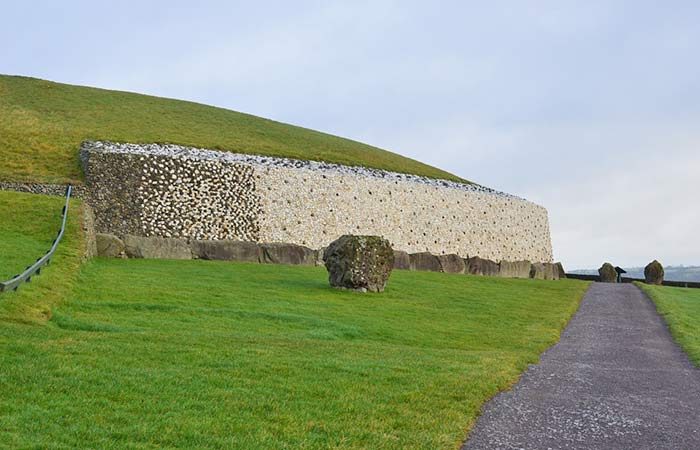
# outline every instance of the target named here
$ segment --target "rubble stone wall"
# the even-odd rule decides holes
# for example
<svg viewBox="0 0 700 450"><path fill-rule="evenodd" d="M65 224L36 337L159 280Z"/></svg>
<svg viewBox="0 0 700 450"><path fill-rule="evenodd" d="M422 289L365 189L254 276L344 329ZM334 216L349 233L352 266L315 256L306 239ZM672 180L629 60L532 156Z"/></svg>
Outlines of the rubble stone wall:
<svg viewBox="0 0 700 450"><path fill-rule="evenodd" d="M90 142L83 145L81 156L86 173L88 200L95 210L97 232L124 235L173 237L201 240L237 239L246 241L291 243L319 249L344 234L380 235L389 240L394 248L411 253L422 252L476 256L493 260L552 262L552 253L547 213L543 207L519 198L479 186L356 167L218 152L170 145L142 145Z"/></svg>

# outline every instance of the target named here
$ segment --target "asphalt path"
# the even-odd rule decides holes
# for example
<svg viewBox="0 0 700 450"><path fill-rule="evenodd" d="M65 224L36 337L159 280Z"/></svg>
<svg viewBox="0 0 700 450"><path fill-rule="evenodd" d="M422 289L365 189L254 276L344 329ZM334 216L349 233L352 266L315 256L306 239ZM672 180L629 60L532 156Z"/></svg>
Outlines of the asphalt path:
<svg viewBox="0 0 700 450"><path fill-rule="evenodd" d="M486 404L480 417L462 449L700 449L700 372L674 342L663 320L657 313L651 301L635 285L594 283L591 287L558 343L543 354L540 363L529 368L512 390L500 394Z"/></svg>

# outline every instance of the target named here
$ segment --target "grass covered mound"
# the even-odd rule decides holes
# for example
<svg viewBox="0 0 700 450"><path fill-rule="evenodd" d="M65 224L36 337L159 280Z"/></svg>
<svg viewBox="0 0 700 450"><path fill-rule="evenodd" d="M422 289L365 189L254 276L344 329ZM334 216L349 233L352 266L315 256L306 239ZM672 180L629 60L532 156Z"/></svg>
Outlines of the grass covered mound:
<svg viewBox="0 0 700 450"><path fill-rule="evenodd" d="M664 318L675 340L688 355L695 365L700 367L700 289L654 286L638 283L641 288L647 293L654 302L658 311Z"/></svg>
<svg viewBox="0 0 700 450"><path fill-rule="evenodd" d="M130 93L62 84L31 78L0 75L0 181L75 182L82 178L78 162L78 147L83 140L94 139L140 143L170 143L235 152L321 161L357 166L361 166L459 181L458 177L433 167L388 151L350 140L225 109L189 102Z"/></svg>

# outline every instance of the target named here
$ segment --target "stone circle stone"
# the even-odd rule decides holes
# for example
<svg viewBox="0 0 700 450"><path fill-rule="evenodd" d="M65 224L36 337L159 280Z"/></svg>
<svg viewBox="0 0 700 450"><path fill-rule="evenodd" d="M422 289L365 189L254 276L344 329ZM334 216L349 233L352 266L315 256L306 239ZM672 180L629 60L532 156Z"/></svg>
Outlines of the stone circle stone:
<svg viewBox="0 0 700 450"><path fill-rule="evenodd" d="M347 289L362 292L383 292L392 270L394 263L394 253L389 241L378 236L366 236L344 235L331 243L324 252L325 265L329 273L329 282L332 287Z"/></svg>
<svg viewBox="0 0 700 450"><path fill-rule="evenodd" d="M611 263L606 262L598 270L601 282L608 283L616 283L618 275L614 267Z"/></svg>
<svg viewBox="0 0 700 450"><path fill-rule="evenodd" d="M644 272L645 278L645 282L648 284L661 285L663 283L665 272L663 267L656 259L649 264L645 268Z"/></svg>

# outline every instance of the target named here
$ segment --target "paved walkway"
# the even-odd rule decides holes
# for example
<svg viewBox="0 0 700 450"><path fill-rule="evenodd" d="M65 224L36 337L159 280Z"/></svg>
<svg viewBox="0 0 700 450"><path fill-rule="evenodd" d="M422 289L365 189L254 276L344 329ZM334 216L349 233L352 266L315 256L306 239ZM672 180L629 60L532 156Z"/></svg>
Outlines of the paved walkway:
<svg viewBox="0 0 700 450"><path fill-rule="evenodd" d="M700 449L700 370L693 367L685 355L674 343L663 321L648 298L636 286L594 283L584 298L578 311L563 334L560 342L543 354L540 364L531 367L512 390L499 395L488 403L463 449Z"/></svg>

